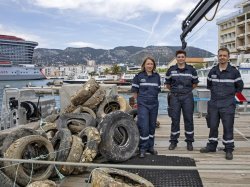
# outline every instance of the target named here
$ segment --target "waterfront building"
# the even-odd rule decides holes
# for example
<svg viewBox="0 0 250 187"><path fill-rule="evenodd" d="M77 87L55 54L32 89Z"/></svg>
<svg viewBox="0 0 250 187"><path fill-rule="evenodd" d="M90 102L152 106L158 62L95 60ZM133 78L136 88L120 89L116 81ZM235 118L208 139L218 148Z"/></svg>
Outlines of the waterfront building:
<svg viewBox="0 0 250 187"><path fill-rule="evenodd" d="M82 74L88 74L92 72L95 72L96 70L95 66L77 65L70 65L66 66L52 66L44 67L44 69L46 77L52 78L50 77L56 78L60 77L61 78L69 77L78 76Z"/></svg>
<svg viewBox="0 0 250 187"><path fill-rule="evenodd" d="M96 66L96 64L95 60L88 60L87 62L87 66Z"/></svg>
<svg viewBox="0 0 250 187"><path fill-rule="evenodd" d="M198 64L202 64L204 67L206 65L206 61L205 63L203 58L196 58L186 57L186 63L192 65ZM167 64L167 68L169 68L171 66L176 64L177 62L176 58L174 58Z"/></svg>

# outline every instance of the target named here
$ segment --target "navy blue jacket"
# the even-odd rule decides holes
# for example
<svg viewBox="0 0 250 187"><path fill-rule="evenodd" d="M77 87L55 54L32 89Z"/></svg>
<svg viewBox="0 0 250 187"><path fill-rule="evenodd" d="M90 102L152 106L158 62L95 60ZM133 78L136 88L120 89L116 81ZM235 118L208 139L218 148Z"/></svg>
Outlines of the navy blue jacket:
<svg viewBox="0 0 250 187"><path fill-rule="evenodd" d="M221 100L221 106L230 104L234 102L234 97L236 92L241 92L243 89L244 84L241 78L241 76L239 72L236 68L232 66L231 66L229 62L228 65L226 69L221 71L220 72L219 65L216 66L211 69L208 75L207 82L207 88L211 90L211 100L212 100L216 101Z"/></svg>
<svg viewBox="0 0 250 187"><path fill-rule="evenodd" d="M161 86L160 77L158 73L152 73L152 75L146 75L148 74L144 71L145 72L141 72L135 75L134 79L133 79L131 91L133 93L138 93L138 96L141 97L158 97L158 95L161 90Z"/></svg>
<svg viewBox="0 0 250 187"><path fill-rule="evenodd" d="M174 93L185 94L191 92L193 88L193 84L198 84L198 78L196 70L191 65L185 64L185 67L182 69L178 68L178 64L171 66L168 70L166 74L165 84L169 84L171 88L171 92Z"/></svg>

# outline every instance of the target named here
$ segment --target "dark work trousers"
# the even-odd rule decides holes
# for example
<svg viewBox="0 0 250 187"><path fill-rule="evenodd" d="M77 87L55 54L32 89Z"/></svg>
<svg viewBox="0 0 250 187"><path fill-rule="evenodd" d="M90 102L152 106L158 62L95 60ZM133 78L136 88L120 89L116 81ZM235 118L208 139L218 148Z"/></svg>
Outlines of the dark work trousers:
<svg viewBox="0 0 250 187"><path fill-rule="evenodd" d="M184 94L178 94L172 93L170 94L169 103L169 115L172 119L171 130L170 142L173 143L178 143L178 139L180 135L180 122L181 112L182 110L184 121L186 142L193 142L194 140L194 131L193 118L194 104L193 95L191 91L190 93Z"/></svg>
<svg viewBox="0 0 250 187"><path fill-rule="evenodd" d="M140 97L138 97L137 102L138 106L137 121L138 126L140 135L140 139L139 146L140 151L146 151L154 147L154 140L156 124L157 119L159 102L157 97L155 98L146 97L148 98Z"/></svg>
<svg viewBox="0 0 250 187"><path fill-rule="evenodd" d="M233 133L234 129L234 122L235 108L235 104L231 104L230 106L222 107L217 107L216 102L213 102L209 101L208 104L208 114L207 119L208 127L210 128L209 139L209 143L207 143L207 147L211 150L215 151L217 147L218 143L218 131L220 120L221 119L223 126L223 138L222 142L225 147L225 151L233 151L234 147L234 137Z"/></svg>

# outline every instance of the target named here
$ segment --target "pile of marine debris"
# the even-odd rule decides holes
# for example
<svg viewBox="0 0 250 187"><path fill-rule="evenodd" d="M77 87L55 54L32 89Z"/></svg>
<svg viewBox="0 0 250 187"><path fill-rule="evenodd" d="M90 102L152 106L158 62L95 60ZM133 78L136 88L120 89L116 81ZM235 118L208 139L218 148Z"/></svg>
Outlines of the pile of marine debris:
<svg viewBox="0 0 250 187"><path fill-rule="evenodd" d="M19 128L8 134L0 135L1 153L2 157L9 159L27 159L47 161L74 162L85 163L94 161L97 155L100 155L108 161L115 162L121 162L130 159L135 153L137 149L139 141L139 134L134 117L130 113L132 109L124 97L116 95L106 95L105 90L93 79L89 79L70 99L70 104L63 110L61 114L53 114L40 121L40 127L36 129ZM87 169L86 167L78 166L32 163L18 163L8 160L1 163L2 170L0 170L0 186L14 186L13 183L17 186L27 186L31 187L44 185L51 186L56 186L55 182L48 180L52 178L84 173ZM92 171L92 186L109 186L111 185L120 186L154 186L150 182L135 174L111 168L97 168Z"/></svg>

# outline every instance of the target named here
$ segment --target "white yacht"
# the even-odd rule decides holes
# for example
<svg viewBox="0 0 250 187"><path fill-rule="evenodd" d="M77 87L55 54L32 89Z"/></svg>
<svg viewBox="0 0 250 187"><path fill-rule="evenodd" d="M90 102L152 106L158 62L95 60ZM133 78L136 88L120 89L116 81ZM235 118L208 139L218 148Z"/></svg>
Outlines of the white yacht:
<svg viewBox="0 0 250 187"><path fill-rule="evenodd" d="M122 79L125 83L126 82L132 83L133 79L135 76L135 74L128 74L124 73L121 77L121 81Z"/></svg>
<svg viewBox="0 0 250 187"><path fill-rule="evenodd" d="M199 82L198 85L200 87L206 87L207 85L207 80L208 74L211 69L211 66L210 68L206 68L198 69L197 72Z"/></svg>
<svg viewBox="0 0 250 187"><path fill-rule="evenodd" d="M239 64L238 69L241 75L242 79L244 83L244 88L250 88L250 63L240 63L240 66ZM208 74L212 67L210 67L206 68L198 69L197 71L199 82L198 86L201 87L206 87L207 85L207 80Z"/></svg>
<svg viewBox="0 0 250 187"><path fill-rule="evenodd" d="M241 63L239 67L239 71L241 75L242 79L244 83L244 88L250 88L250 63Z"/></svg>
<svg viewBox="0 0 250 187"><path fill-rule="evenodd" d="M64 83L77 84L79 84L87 82L91 77L90 75L86 74L81 74L77 76L70 76L66 79L63 80Z"/></svg>
<svg viewBox="0 0 250 187"><path fill-rule="evenodd" d="M118 75L97 75L99 76L94 76L94 77L97 82L112 81L117 81L119 79Z"/></svg>

